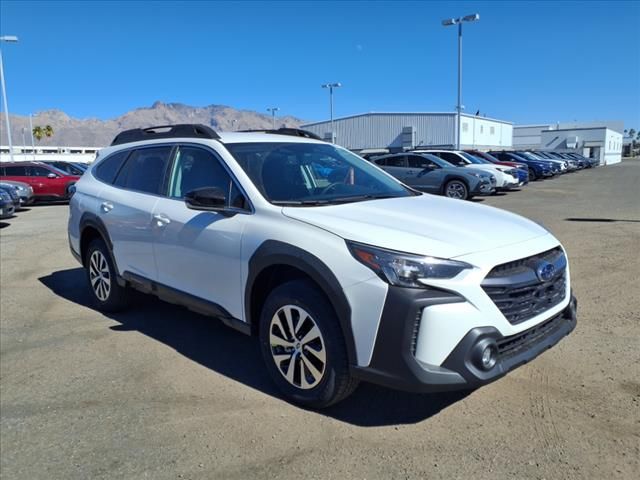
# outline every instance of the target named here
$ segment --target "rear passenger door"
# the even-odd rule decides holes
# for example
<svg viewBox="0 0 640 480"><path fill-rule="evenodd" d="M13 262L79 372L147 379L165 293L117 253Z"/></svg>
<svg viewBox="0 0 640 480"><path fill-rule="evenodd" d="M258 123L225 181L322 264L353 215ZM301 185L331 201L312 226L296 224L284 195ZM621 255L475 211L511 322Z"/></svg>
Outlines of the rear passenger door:
<svg viewBox="0 0 640 480"><path fill-rule="evenodd" d="M101 202L98 208L98 215L106 226L113 244L113 251L119 273L122 274L126 272L151 280L157 280L157 272L153 248L153 237L155 230L152 216L155 205L166 189L167 172L173 150L171 145L145 147L131 150L123 164L119 166L111 186L105 186L100 194Z"/></svg>
<svg viewBox="0 0 640 480"><path fill-rule="evenodd" d="M242 318L243 294L242 284L241 243L243 230L252 211L246 196L241 190L220 157L210 148L197 145L181 145L177 150L169 176L167 195L156 202L153 214L154 247L158 272L158 283L216 304L224 309L234 318ZM196 189L214 186L224 192L231 213L189 209L184 201L185 194Z"/></svg>

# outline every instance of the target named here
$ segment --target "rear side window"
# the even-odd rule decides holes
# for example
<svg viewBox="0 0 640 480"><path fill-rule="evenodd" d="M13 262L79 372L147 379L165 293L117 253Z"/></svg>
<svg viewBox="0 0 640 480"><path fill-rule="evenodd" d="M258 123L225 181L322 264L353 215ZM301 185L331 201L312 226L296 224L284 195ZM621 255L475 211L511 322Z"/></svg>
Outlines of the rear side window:
<svg viewBox="0 0 640 480"><path fill-rule="evenodd" d="M121 151L110 156L103 160L97 167L95 176L100 180L106 183L112 184L117 174L128 155L130 151Z"/></svg>
<svg viewBox="0 0 640 480"><path fill-rule="evenodd" d="M10 176L26 176L25 166L8 166L4 168L5 172L5 175Z"/></svg>
<svg viewBox="0 0 640 480"><path fill-rule="evenodd" d="M166 171L169 161L172 147L168 146L154 147L135 150L130 155L125 164L118 174L115 180L114 185L124 188L152 194L158 194L162 193L164 180Z"/></svg>

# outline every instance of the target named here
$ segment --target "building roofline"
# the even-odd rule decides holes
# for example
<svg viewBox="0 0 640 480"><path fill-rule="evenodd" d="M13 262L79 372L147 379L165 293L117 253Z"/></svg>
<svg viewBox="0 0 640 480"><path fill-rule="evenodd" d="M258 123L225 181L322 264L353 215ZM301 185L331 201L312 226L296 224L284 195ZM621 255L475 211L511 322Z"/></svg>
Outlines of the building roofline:
<svg viewBox="0 0 640 480"><path fill-rule="evenodd" d="M376 115L378 116L401 115L422 115L445 116L455 116L457 112L377 112L374 111L363 113L334 118L334 121L345 120L359 117ZM465 113L461 113L463 117L492 121L506 124L513 125L513 122L487 117L481 117ZM302 128L330 123L330 120L325 120L304 124L299 128Z"/></svg>

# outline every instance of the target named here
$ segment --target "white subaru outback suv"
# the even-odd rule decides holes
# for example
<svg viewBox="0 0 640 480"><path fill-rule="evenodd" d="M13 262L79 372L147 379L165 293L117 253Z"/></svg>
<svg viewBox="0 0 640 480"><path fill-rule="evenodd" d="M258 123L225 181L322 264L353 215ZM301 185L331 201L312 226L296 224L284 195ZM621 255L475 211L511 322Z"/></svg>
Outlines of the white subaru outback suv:
<svg viewBox="0 0 640 480"><path fill-rule="evenodd" d="M220 133L199 124L122 131L76 184L76 191L70 202L69 237L71 251L85 268L97 308L110 312L125 308L131 287L214 317L245 334L258 336L267 371L287 399L315 408L326 407L347 397L362 380L411 391L426 392L475 388L497 379L552 346L576 327L576 302L571 293L567 255L557 239L538 224L502 210L416 192L353 153L300 130L289 129L244 133Z"/></svg>

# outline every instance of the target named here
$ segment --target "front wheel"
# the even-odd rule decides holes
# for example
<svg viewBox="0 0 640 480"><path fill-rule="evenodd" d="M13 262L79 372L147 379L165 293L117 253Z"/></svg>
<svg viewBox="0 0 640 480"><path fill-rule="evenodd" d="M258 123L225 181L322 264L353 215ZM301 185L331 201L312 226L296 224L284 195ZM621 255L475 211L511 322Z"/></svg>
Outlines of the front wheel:
<svg viewBox="0 0 640 480"><path fill-rule="evenodd" d="M457 180L450 180L445 186L444 192L446 197L464 200L469 198L468 189L464 182Z"/></svg>
<svg viewBox="0 0 640 480"><path fill-rule="evenodd" d="M274 289L269 295L261 312L259 331L260 346L267 369L274 382L287 399L299 404L315 408L323 408L341 401L356 389L359 382L350 375L344 338L336 315L328 300L319 292L317 286L308 281L299 280L285 283Z"/></svg>
<svg viewBox="0 0 640 480"><path fill-rule="evenodd" d="M529 180L532 181L536 181L538 178L534 170L532 169L530 169L528 170L529 174Z"/></svg>

